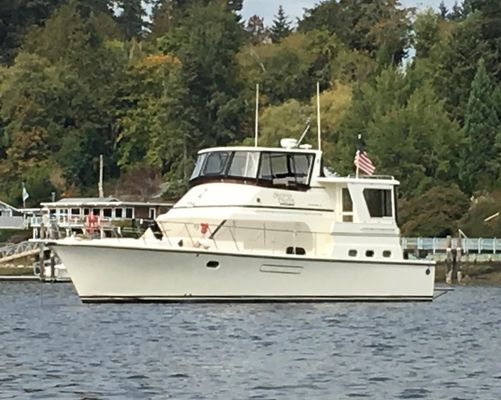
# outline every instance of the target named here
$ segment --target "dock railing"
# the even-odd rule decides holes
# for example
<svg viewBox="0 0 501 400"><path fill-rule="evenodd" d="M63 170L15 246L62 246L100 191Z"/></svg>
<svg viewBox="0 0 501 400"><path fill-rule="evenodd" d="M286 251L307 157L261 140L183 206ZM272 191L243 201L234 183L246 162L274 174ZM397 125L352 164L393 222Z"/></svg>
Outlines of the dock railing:
<svg viewBox="0 0 501 400"><path fill-rule="evenodd" d="M453 238L419 237L403 237L401 240L402 248L410 252L413 251L425 251L434 254L447 252L447 249L453 249L460 248L462 252L468 254L472 253L481 254L494 254L501 253L501 238Z"/></svg>

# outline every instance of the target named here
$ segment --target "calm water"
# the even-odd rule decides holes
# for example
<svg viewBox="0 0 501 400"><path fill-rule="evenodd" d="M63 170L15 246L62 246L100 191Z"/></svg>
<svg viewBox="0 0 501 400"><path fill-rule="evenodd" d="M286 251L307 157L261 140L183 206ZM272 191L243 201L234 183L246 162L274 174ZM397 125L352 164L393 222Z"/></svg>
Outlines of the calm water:
<svg viewBox="0 0 501 400"><path fill-rule="evenodd" d="M70 284L0 283L0 399L320 399L501 399L501 287L462 287L432 303L354 303L294 304L169 304L82 305Z"/></svg>

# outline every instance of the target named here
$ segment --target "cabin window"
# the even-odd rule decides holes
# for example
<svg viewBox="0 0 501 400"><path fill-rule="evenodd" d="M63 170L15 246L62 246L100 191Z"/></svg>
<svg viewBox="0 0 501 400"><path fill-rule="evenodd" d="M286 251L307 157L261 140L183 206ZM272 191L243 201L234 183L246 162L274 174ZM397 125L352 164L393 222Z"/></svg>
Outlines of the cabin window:
<svg viewBox="0 0 501 400"><path fill-rule="evenodd" d="M256 177L259 159L259 152L252 152L236 151L233 155L227 174L228 176L239 177L255 178Z"/></svg>
<svg viewBox="0 0 501 400"><path fill-rule="evenodd" d="M366 250L365 254L367 258L368 257L373 257L374 255L374 251L372 250Z"/></svg>
<svg viewBox="0 0 501 400"><path fill-rule="evenodd" d="M298 184L307 185L309 175L313 160L313 154L289 153L262 153L261 160L261 165L259 173L259 179L270 181L276 185L283 185Z"/></svg>
<svg viewBox="0 0 501 400"><path fill-rule="evenodd" d="M203 165L207 155L208 154L204 153L199 156L196 162L195 167L193 171L190 179L193 179L199 176L202 170Z"/></svg>
<svg viewBox="0 0 501 400"><path fill-rule="evenodd" d="M215 152L208 154L204 167L202 175L206 176L217 175L223 175L229 155L229 152Z"/></svg>
<svg viewBox="0 0 501 400"><path fill-rule="evenodd" d="M352 222L353 220L353 203L350 192L349 192L348 188L343 188L342 191L342 212L343 222Z"/></svg>
<svg viewBox="0 0 501 400"><path fill-rule="evenodd" d="M387 258L391 257L391 251L387 250L384 250L383 253L383 257Z"/></svg>
<svg viewBox="0 0 501 400"><path fill-rule="evenodd" d="M351 257L356 257L358 253L357 250L353 249L351 249L348 251L348 255Z"/></svg>
<svg viewBox="0 0 501 400"><path fill-rule="evenodd" d="M370 216L374 218L381 217L392 217L392 191L389 189L364 189L363 193L366 201Z"/></svg>

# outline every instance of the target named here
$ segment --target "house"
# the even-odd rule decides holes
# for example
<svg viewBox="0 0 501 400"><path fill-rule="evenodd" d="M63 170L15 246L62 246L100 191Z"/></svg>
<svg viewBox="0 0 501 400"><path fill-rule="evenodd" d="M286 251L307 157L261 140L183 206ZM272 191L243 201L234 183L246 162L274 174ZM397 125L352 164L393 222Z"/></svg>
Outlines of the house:
<svg viewBox="0 0 501 400"><path fill-rule="evenodd" d="M90 220L94 220L98 221L99 226L105 226L110 227L124 225L135 225L136 222L153 221L159 214L167 212L173 205L173 203L152 201L122 201L114 197L98 197L94 198L65 198L52 202L45 202L41 203L41 211L40 215L31 219L31 224L34 238L42 238L47 237L47 230L66 230L67 234L73 231L83 231Z"/></svg>

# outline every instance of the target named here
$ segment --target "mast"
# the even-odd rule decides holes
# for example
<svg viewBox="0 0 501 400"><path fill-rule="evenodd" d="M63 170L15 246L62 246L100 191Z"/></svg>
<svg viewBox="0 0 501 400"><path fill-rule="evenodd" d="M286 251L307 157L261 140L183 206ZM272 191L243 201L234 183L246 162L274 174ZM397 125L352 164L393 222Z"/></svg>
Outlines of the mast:
<svg viewBox="0 0 501 400"><path fill-rule="evenodd" d="M259 123L259 84L256 84L256 96L255 115L255 147L259 146L258 145L258 141Z"/></svg>
<svg viewBox="0 0 501 400"><path fill-rule="evenodd" d="M320 108L320 85L318 81L317 84L317 122L318 142L318 150L321 150L321 127Z"/></svg>

